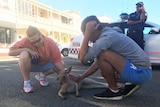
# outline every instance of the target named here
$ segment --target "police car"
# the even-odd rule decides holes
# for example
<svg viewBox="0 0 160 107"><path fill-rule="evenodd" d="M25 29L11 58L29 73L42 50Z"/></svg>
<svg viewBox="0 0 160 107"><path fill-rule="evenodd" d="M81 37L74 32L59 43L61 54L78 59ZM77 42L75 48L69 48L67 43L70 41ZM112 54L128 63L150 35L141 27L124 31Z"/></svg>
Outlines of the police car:
<svg viewBox="0 0 160 107"><path fill-rule="evenodd" d="M75 37L71 38L70 43L70 45L68 49L69 52L68 57L76 59L78 59L78 56L81 44L83 40L83 35L76 35L78 36L73 36Z"/></svg>
<svg viewBox="0 0 160 107"><path fill-rule="evenodd" d="M61 45L58 43L56 43L61 53L64 57L68 56L69 51L68 53L68 47L66 46Z"/></svg>
<svg viewBox="0 0 160 107"><path fill-rule="evenodd" d="M152 64L153 65L160 65L160 25L154 24L156 23L149 22L147 21L144 26L144 31L143 29L144 35L144 39L145 43L144 50L149 57ZM69 48L69 52L68 56L75 59L78 59L78 55L82 41L83 41L83 35L80 35L73 37L70 44ZM103 26L114 27L119 27L122 31L122 33L127 34L128 28L127 22L126 21L122 21L122 22L103 23ZM94 60L88 62L90 63L87 64L85 65L90 65L93 61Z"/></svg>
<svg viewBox="0 0 160 107"><path fill-rule="evenodd" d="M72 38L71 39L70 45L68 49L68 53L69 51L68 56L69 58L78 59L79 55L80 48L83 40L83 35L78 35L76 36L75 36ZM87 62L87 63L82 62L82 64L87 65L91 65L94 61L95 60L90 60L88 61ZM93 44L91 43L87 44L90 46Z"/></svg>

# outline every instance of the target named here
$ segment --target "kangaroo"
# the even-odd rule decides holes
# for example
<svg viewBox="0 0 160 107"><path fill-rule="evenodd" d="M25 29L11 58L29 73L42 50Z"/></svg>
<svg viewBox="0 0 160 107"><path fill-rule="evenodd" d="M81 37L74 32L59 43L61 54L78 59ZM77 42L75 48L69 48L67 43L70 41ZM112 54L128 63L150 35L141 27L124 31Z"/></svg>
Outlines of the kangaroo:
<svg viewBox="0 0 160 107"><path fill-rule="evenodd" d="M80 97L79 89L80 91L80 89L84 89L99 88L107 88L108 86L108 84L106 83L99 82L89 78L86 78L77 83L78 82L72 81L69 77L70 72L72 68L73 67L70 67L66 69L64 73L60 73L58 74L58 78L57 78L61 86L60 87L60 91L59 89L58 96L63 100L67 99L66 98L64 94L68 92L68 93L73 92L77 93L75 95L76 97ZM119 87L124 87L123 84L118 84Z"/></svg>

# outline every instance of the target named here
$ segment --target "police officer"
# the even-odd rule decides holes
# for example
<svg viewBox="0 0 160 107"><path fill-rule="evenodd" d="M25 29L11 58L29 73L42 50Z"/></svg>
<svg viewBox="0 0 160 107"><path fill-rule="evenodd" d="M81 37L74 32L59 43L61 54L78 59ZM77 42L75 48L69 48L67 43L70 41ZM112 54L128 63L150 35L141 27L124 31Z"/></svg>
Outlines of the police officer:
<svg viewBox="0 0 160 107"><path fill-rule="evenodd" d="M138 2L136 5L136 12L130 14L128 20L128 22L127 22L129 26L129 31L128 29L127 35L131 38L143 49L144 49L144 46L143 33L145 21L147 20L147 14L144 7L144 3L142 2Z"/></svg>

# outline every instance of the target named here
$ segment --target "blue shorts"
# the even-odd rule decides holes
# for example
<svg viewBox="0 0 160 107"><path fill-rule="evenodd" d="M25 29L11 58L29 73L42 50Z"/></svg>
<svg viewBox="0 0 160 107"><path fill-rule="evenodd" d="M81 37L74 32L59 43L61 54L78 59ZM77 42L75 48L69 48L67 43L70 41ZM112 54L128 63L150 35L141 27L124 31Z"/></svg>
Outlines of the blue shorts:
<svg viewBox="0 0 160 107"><path fill-rule="evenodd" d="M55 66L50 60L49 62L43 65L36 64L32 64L31 68L31 72L44 72L48 70L56 68L55 67Z"/></svg>
<svg viewBox="0 0 160 107"><path fill-rule="evenodd" d="M122 71L122 73L120 77L120 80L123 82L130 82L134 84L140 85L144 84L150 80L151 80L152 76L152 70L148 68L142 68L134 66L128 59L126 62L126 63L124 71Z"/></svg>

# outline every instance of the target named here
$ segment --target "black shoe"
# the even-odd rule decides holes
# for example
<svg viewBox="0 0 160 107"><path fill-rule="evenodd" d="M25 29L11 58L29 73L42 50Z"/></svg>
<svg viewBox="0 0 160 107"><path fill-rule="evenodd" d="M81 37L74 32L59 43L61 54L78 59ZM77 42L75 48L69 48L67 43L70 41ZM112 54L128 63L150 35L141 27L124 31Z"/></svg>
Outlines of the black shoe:
<svg viewBox="0 0 160 107"><path fill-rule="evenodd" d="M125 88L121 90L121 92L124 98L125 97L130 96L131 95L135 92L141 87L138 85L130 84L132 85L127 85L124 87Z"/></svg>
<svg viewBox="0 0 160 107"><path fill-rule="evenodd" d="M112 100L121 100L122 98L122 96L121 91L119 91L116 93L112 92L110 89L106 89L106 91L98 94L95 94L93 97L97 99L101 99Z"/></svg>

